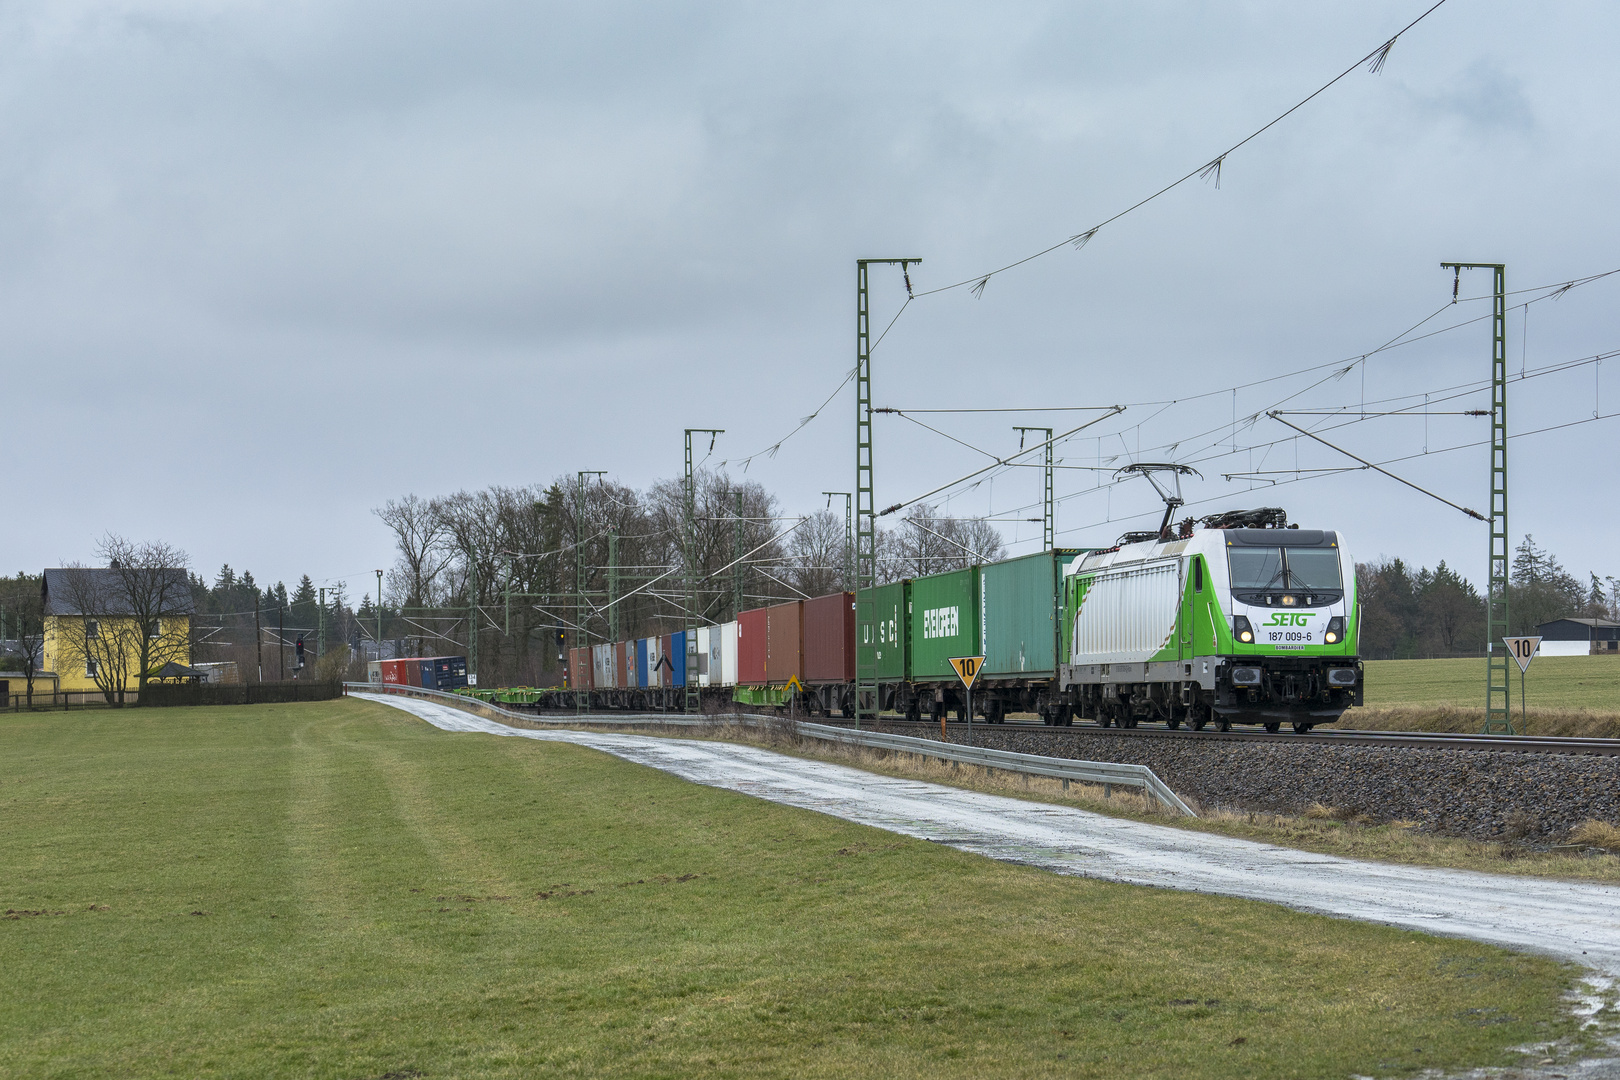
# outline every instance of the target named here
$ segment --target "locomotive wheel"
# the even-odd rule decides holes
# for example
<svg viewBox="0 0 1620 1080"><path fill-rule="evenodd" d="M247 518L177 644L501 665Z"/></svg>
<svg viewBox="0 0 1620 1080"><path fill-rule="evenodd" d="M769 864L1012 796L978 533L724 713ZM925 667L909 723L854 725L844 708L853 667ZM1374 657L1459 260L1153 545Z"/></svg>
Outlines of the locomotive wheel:
<svg viewBox="0 0 1620 1080"><path fill-rule="evenodd" d="M1172 730L1176 730L1180 728L1182 722L1180 718L1175 717L1171 717L1167 718L1166 723L1167 729Z"/></svg>
<svg viewBox="0 0 1620 1080"><path fill-rule="evenodd" d="M1191 722L1192 729L1195 731L1200 731L1204 730L1208 723L1208 719L1204 717L1199 717Z"/></svg>
<svg viewBox="0 0 1620 1080"><path fill-rule="evenodd" d="M1280 729L1281 725L1280 722L1266 722L1264 725L1265 730L1269 733L1277 733Z"/></svg>
<svg viewBox="0 0 1620 1080"><path fill-rule="evenodd" d="M1232 727L1231 721L1227 719L1223 718L1218 721L1217 726L1218 730L1222 732L1230 732Z"/></svg>

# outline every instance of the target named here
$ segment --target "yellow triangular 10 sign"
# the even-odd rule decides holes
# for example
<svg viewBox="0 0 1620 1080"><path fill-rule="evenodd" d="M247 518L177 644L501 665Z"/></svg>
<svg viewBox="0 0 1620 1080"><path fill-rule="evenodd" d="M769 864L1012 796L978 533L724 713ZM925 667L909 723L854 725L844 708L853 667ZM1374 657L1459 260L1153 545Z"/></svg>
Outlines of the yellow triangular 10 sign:
<svg viewBox="0 0 1620 1080"><path fill-rule="evenodd" d="M985 658L982 654L978 656L950 658L949 662L958 675L965 687L971 687L975 680Z"/></svg>

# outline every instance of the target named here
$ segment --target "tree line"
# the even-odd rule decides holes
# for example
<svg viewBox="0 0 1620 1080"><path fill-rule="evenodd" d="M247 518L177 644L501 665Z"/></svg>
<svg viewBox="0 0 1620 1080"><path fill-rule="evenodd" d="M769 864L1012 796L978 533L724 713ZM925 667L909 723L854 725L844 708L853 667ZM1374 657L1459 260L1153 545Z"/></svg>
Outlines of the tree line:
<svg viewBox="0 0 1620 1080"><path fill-rule="evenodd" d="M1393 558L1356 565L1361 612L1360 653L1367 659L1414 658L1484 655L1486 633L1486 604L1481 592L1442 561L1433 571L1421 567L1415 571L1403 559ZM1581 617L1620 621L1620 579L1590 572L1584 583L1527 534L1515 550L1510 570L1508 597L1511 636L1535 635L1537 626L1560 618Z"/></svg>
<svg viewBox="0 0 1620 1080"><path fill-rule="evenodd" d="M537 684L554 681L565 646L669 633L684 628L689 616L700 625L727 622L740 610L853 589L844 502L804 517L784 515L778 498L759 484L720 472L698 471L689 497L682 480L657 481L643 491L593 476L560 476L549 484L518 487L497 486L434 498L406 495L373 511L395 536L396 560L385 576L383 638L409 656L462 651L469 647L468 622L476 620L478 669L485 680ZM877 578L885 582L1004 558L1005 543L991 524L979 518L952 518L920 503L877 535ZM365 608L355 614L365 627Z"/></svg>

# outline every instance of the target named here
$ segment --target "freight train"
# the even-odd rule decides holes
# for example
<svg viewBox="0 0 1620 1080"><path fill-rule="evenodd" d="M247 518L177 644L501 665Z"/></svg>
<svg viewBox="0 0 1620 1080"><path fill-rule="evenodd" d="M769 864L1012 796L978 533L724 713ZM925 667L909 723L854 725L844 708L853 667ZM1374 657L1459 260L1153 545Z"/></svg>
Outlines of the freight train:
<svg viewBox="0 0 1620 1080"><path fill-rule="evenodd" d="M705 711L769 706L814 715L852 717L860 693L863 713L894 712L913 720L965 714L967 696L950 659L983 656L971 697L974 715L999 724L1012 712L1036 714L1048 725L1071 725L1076 718L1132 729L1143 721L1227 730L1235 723L1308 731L1363 701L1354 565L1337 532L1287 526L1279 510L1222 515L1154 533L1128 534L1111 549L1064 549L743 612L734 622L696 628L690 650L684 632L571 650L568 691L537 692L526 702L540 707L683 708L690 679Z"/></svg>

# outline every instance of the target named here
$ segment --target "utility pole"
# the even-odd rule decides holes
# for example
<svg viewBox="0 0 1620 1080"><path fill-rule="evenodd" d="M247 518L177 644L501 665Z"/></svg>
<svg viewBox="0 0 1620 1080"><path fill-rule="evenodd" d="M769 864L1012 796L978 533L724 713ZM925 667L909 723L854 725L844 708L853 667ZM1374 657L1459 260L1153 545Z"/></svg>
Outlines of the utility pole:
<svg viewBox="0 0 1620 1080"><path fill-rule="evenodd" d="M285 681L285 651L284 628L284 607L278 600L278 681Z"/></svg>
<svg viewBox="0 0 1620 1080"><path fill-rule="evenodd" d="M848 591L853 588L854 572L853 502L851 493L845 492L825 491L821 493L828 497L828 510L831 506L830 499L836 495L841 495L845 498L846 522L843 569L843 590Z"/></svg>
<svg viewBox="0 0 1620 1080"><path fill-rule="evenodd" d="M1045 437L1044 450L1043 539L1043 551L1052 551L1055 541L1054 518L1053 455L1053 428L1016 426L1013 428L1021 434L1020 451L1024 449L1024 437L1031 432L1043 433Z"/></svg>
<svg viewBox="0 0 1620 1080"><path fill-rule="evenodd" d="M744 499L742 490L735 490L733 494L734 498L734 519L732 564L733 620L737 619L744 606L744 568L742 560L744 549L744 526L743 511Z"/></svg>
<svg viewBox="0 0 1620 1080"><path fill-rule="evenodd" d="M693 458L692 437L694 433L706 433L711 435L711 453L718 434L724 433L724 429L685 429L684 482L683 486L684 506L684 557L686 573L686 607L683 638L686 652L684 710L689 713L701 711L701 698L696 679L697 646L696 641L696 613L699 572L695 531L696 481Z"/></svg>
<svg viewBox="0 0 1620 1080"><path fill-rule="evenodd" d="M377 579L376 636L377 658L380 662L383 658L382 651L382 585L383 571L379 569L375 571Z"/></svg>
<svg viewBox="0 0 1620 1080"><path fill-rule="evenodd" d="M577 473L575 550L576 556L576 590L574 639L576 648L588 647L588 638L586 632L586 599L585 595L587 576L585 557L585 539L586 517L585 508L586 478L592 476L601 477L607 475L605 471L582 470ZM575 689L576 712L583 712L587 704L587 694L576 684ZM569 683L573 683L573 673L570 666L565 668Z"/></svg>
<svg viewBox="0 0 1620 1080"><path fill-rule="evenodd" d="M1442 268L1454 269L1454 302L1456 298L1462 269L1487 269L1493 271L1492 370L1489 572L1487 595L1487 684L1485 733L1512 733L1509 660L1503 638L1510 633L1509 606L1509 545L1507 515L1505 301L1505 264L1442 263Z"/></svg>
<svg viewBox="0 0 1620 1080"><path fill-rule="evenodd" d="M322 654L322 646L324 634L325 608L325 588L321 587L319 591L319 599L318 603L315 654L317 665Z"/></svg>
<svg viewBox="0 0 1620 1080"><path fill-rule="evenodd" d="M477 558L474 550L468 548L466 555L468 562L467 596L468 608L468 663L469 685L477 685L480 628L479 623L477 566Z"/></svg>
<svg viewBox="0 0 1620 1080"><path fill-rule="evenodd" d="M872 264L899 264L905 276L910 263L921 263L921 258L857 259L856 366L857 389L855 514L856 536L855 571L857 594L857 680L854 709L855 727L860 728L863 705L869 695L873 718L880 712L876 681L875 630L875 608L869 592L863 602L859 590L871 590L876 584L876 514L873 489L871 350L868 269Z"/></svg>
<svg viewBox="0 0 1620 1080"><path fill-rule="evenodd" d="M619 608L617 603L619 587L618 545L619 535L616 529L608 534L607 599L608 607L609 641L615 643L621 640L619 634L620 625Z"/></svg>
<svg viewBox="0 0 1620 1080"><path fill-rule="evenodd" d="M256 653L256 677L259 682L263 682L262 659L262 636L260 612L262 606L260 598L255 587L255 631Z"/></svg>

